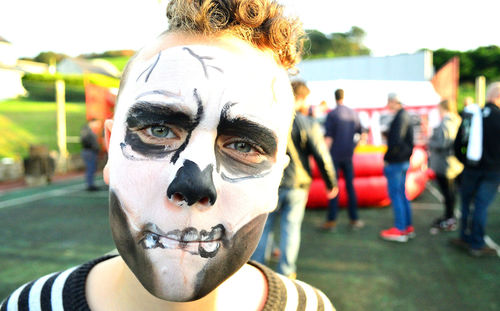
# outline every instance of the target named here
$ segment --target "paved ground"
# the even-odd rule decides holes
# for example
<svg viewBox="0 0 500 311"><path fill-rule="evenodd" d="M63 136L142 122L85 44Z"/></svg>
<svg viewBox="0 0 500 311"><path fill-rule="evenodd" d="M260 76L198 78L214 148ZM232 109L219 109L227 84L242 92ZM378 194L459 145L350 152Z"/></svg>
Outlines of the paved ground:
<svg viewBox="0 0 500 311"><path fill-rule="evenodd" d="M441 214L441 206L434 194L431 186L422 196L413 202L417 238L406 244L397 244L384 241L378 238L378 232L392 224L392 213L390 208L376 208L362 209L359 214L367 223L367 227L359 231L348 230L346 212L341 212L339 216L340 225L336 233L320 233L315 228L323 219L325 211L308 210L304 219L302 244L298 267L298 277L320 288L331 298L338 310L500 310L500 258L473 258L448 246L447 241L457 233L448 233L435 236L429 234L428 225L433 218ZM18 286L36 277L81 263L106 253L114 247L108 226L107 211L107 191L89 192L84 190L83 178L79 176L47 186L35 188L24 188L0 192L0 300ZM500 194L490 210L487 232L492 241L500 242Z"/></svg>

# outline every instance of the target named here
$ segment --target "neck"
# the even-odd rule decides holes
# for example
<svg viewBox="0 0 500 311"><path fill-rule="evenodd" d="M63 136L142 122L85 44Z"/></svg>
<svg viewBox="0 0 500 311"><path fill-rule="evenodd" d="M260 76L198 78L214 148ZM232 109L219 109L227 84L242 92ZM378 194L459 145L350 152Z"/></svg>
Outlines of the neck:
<svg viewBox="0 0 500 311"><path fill-rule="evenodd" d="M122 304L118 310L160 310L177 311L200 310L216 310L216 303L219 289L217 288L205 297L194 301L184 302L175 302L163 300L154 296L145 289L122 259L121 264L121 272L118 284L121 284L121 289L117 292L119 297L117 297Z"/></svg>
<svg viewBox="0 0 500 311"><path fill-rule="evenodd" d="M89 292L89 300L95 302L89 304L92 310L156 310L179 311L202 310L210 311L221 310L261 310L267 298L267 282L263 274L253 266L245 265L205 297L194 301L182 302L165 301L154 296L146 290L121 258L118 257L98 265L93 270L96 283L100 284L98 291ZM95 290L97 285L87 284ZM102 283L107 284L104 289Z"/></svg>

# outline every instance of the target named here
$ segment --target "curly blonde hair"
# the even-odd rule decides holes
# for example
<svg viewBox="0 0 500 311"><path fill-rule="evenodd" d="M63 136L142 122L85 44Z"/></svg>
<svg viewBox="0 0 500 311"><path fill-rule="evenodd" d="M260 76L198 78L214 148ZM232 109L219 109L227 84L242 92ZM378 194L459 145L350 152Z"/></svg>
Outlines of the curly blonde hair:
<svg viewBox="0 0 500 311"><path fill-rule="evenodd" d="M289 69L299 62L303 44L304 34L301 22L297 18L285 17L282 5L273 0L171 0L168 5L166 14L169 21L169 31L185 32L194 34L213 35L228 33L240 38L260 49L270 49L276 56L277 60L284 68Z"/></svg>

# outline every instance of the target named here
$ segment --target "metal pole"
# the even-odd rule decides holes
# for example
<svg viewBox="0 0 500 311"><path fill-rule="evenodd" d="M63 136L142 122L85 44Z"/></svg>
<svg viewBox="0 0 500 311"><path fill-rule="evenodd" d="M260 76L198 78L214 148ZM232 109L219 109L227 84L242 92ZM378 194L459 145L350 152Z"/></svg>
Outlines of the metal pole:
<svg viewBox="0 0 500 311"><path fill-rule="evenodd" d="M59 160L58 167L65 173L67 169L67 159L68 155L67 148L66 122L65 101L65 84L64 80L59 79L55 81L56 91L57 115L57 134L59 154Z"/></svg>

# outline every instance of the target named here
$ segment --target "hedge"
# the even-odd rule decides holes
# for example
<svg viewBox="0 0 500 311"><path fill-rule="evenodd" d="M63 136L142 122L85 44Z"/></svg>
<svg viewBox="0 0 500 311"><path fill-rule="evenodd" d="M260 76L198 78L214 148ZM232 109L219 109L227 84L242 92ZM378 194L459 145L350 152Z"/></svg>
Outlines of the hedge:
<svg viewBox="0 0 500 311"><path fill-rule="evenodd" d="M73 102L85 102L85 97L84 80L87 79L92 83L103 86L119 88L119 79L114 78L98 74L91 74L83 75L73 74L69 75L57 74L32 74L28 73L23 76L22 82L25 88L28 92L28 98L35 101L55 101L55 81L61 79L65 81L65 86L66 100Z"/></svg>

